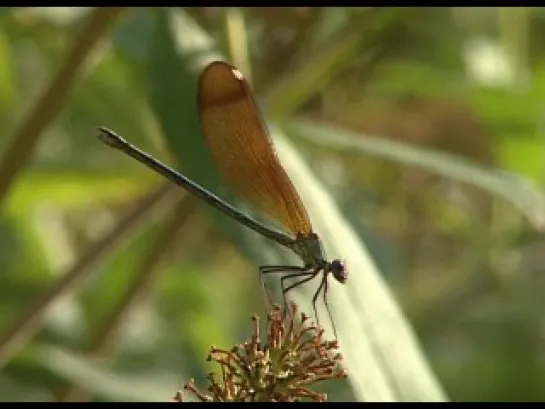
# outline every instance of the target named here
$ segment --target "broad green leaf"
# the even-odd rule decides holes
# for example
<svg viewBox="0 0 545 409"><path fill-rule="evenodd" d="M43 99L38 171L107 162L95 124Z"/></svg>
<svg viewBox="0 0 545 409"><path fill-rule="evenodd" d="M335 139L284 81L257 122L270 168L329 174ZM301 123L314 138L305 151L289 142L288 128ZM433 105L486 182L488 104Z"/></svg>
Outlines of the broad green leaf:
<svg viewBox="0 0 545 409"><path fill-rule="evenodd" d="M544 182L545 174L545 162L543 159L545 156L545 144L543 138L539 135L530 135L514 133L499 140L497 149L499 160L503 167L509 170L526 176L537 182Z"/></svg>
<svg viewBox="0 0 545 409"><path fill-rule="evenodd" d="M334 284L330 292L342 350L352 386L357 399L361 401L440 401L445 399L440 387L427 366L411 330L366 252L362 243L342 216L329 195L314 177L302 159L280 132L274 132L275 140L282 160L309 209L314 224L324 239L327 249L334 250L331 255L346 258L353 273L348 285L344 289ZM185 172L191 176L198 175L197 181L222 196L215 173L211 167L197 120L195 105L195 80L203 61L209 61L213 54L212 45L198 27L185 14L156 10L156 25L150 53L149 71L150 99L164 135ZM272 246L231 221L216 215L216 219L220 228L231 232L231 236L240 249L258 265L295 261L284 252L268 253ZM309 302L314 291L313 287L300 290L296 299L305 307L304 311L312 311ZM327 325L323 307L320 312L321 322Z"/></svg>
<svg viewBox="0 0 545 409"><path fill-rule="evenodd" d="M11 109L17 98L17 90L15 86L16 83L15 78L15 68L13 58L12 49L7 37L4 32L0 31L0 61L2 62L0 65L0 115L4 115Z"/></svg>
<svg viewBox="0 0 545 409"><path fill-rule="evenodd" d="M132 197L137 197L154 185L154 176L143 172L141 176L126 176L120 175L116 177L87 173L49 172L28 172L19 178L10 195L7 199L6 211L16 214L24 214L33 210L41 202L66 209L87 206L93 203L106 202L112 200L128 200Z"/></svg>
<svg viewBox="0 0 545 409"><path fill-rule="evenodd" d="M471 184L502 198L518 208L538 230L545 227L545 193L530 181L508 172L484 166L456 156L443 152L428 150L385 138L346 131L335 127L317 124L307 120L294 120L284 127L290 132L303 137L313 142L336 149L381 157L395 162L422 168L427 171L436 173L454 180Z"/></svg>
<svg viewBox="0 0 545 409"><path fill-rule="evenodd" d="M131 402L172 402L174 395L181 385L176 385L177 380L174 375L170 376L163 375L155 377L149 374L140 378L134 375L130 376L126 374L117 374L101 365L90 361L74 353L58 347L46 345L34 347L34 353L39 361L48 369L56 375L72 383L103 397L106 401Z"/></svg>

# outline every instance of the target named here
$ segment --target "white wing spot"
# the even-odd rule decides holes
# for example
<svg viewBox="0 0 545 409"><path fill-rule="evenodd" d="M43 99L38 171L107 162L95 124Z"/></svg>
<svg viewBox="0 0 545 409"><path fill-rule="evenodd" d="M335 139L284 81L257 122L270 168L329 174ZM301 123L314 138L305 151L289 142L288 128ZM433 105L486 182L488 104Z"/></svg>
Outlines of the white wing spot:
<svg viewBox="0 0 545 409"><path fill-rule="evenodd" d="M237 69L233 69L232 72L236 79L243 81L244 79L244 77L242 73Z"/></svg>

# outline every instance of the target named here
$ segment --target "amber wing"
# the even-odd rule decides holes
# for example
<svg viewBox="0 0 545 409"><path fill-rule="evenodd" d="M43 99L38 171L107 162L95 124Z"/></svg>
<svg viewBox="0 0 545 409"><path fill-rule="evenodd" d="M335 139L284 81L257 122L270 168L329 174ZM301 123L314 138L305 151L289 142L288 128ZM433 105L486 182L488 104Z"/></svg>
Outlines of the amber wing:
<svg viewBox="0 0 545 409"><path fill-rule="evenodd" d="M198 100L201 123L208 144L218 168L221 173L245 199L277 221L293 234L309 234L312 230L311 223L299 195L279 161L270 136L247 82L237 69L226 62L216 61L208 65L203 71L199 79Z"/></svg>

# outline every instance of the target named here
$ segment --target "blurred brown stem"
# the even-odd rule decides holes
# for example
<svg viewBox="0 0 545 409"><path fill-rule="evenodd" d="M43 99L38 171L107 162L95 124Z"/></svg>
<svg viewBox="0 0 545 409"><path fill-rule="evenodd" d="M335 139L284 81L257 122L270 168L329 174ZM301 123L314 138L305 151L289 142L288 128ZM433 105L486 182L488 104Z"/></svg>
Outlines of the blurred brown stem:
<svg viewBox="0 0 545 409"><path fill-rule="evenodd" d="M39 140L40 135L55 118L61 110L74 82L84 65L92 50L125 8L121 7L97 7L92 12L86 25L76 38L64 62L50 83L44 91L37 99L34 105L22 120L12 139L12 143L7 149L0 163L0 203L8 192L18 172L24 168Z"/></svg>
<svg viewBox="0 0 545 409"><path fill-rule="evenodd" d="M89 249L76 263L69 271L64 274L46 290L36 298L20 316L14 318L11 325L0 336L0 369L43 327L43 318L54 305L57 300L70 290L75 289L88 275L94 266L98 262L117 244L138 226L152 213L171 196L174 186L169 183L164 185L142 200L137 207L124 217L112 231Z"/></svg>
<svg viewBox="0 0 545 409"><path fill-rule="evenodd" d="M174 217L167 217L163 233L155 242L148 256L142 264L133 281L115 308L110 315L97 330L88 350L87 358L96 358L106 353L109 346L117 334L117 329L121 326L137 300L149 292L160 270L158 266L175 243L177 234L186 223L189 217L193 214L194 202L184 195L174 211ZM61 392L58 401L80 402L88 401L92 394L88 391L75 386L71 386L66 390Z"/></svg>

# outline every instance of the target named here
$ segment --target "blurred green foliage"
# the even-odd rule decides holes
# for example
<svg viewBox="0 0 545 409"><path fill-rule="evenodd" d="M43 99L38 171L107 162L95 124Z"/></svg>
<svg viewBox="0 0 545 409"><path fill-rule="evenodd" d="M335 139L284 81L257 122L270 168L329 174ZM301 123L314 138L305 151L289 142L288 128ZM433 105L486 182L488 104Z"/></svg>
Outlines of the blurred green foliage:
<svg viewBox="0 0 545 409"><path fill-rule="evenodd" d="M247 75L273 128L292 142L361 240L415 331L432 371L416 378L401 380L401 364L383 356L379 370L390 383L392 400L441 400L441 387L431 387L435 375L447 398L454 401L539 401L545 399L542 321L542 233L545 223L545 150L542 106L545 95L545 62L541 50L545 15L542 8L145 8L117 10L85 8L1 8L0 13L0 170L0 259L3 265L0 290L0 401L92 400L97 401L171 401L174 394L191 376L201 380L212 368L204 361L210 344L228 348L248 335L253 312L265 313L256 266L278 256L275 247L245 234L232 222L176 189L156 190L163 182L148 170L97 142L95 128L104 124L229 200L239 203L220 179L203 142L195 104L196 78L205 62L225 57ZM376 400L380 394L350 369L349 381L323 385L331 400ZM353 307L333 312L349 328L347 316L367 317L377 329L382 317L374 311L360 311ZM363 343L346 342L346 358L364 354ZM343 237L327 238L342 248ZM350 284L355 298L362 284ZM352 266L351 275L363 274Z"/></svg>

